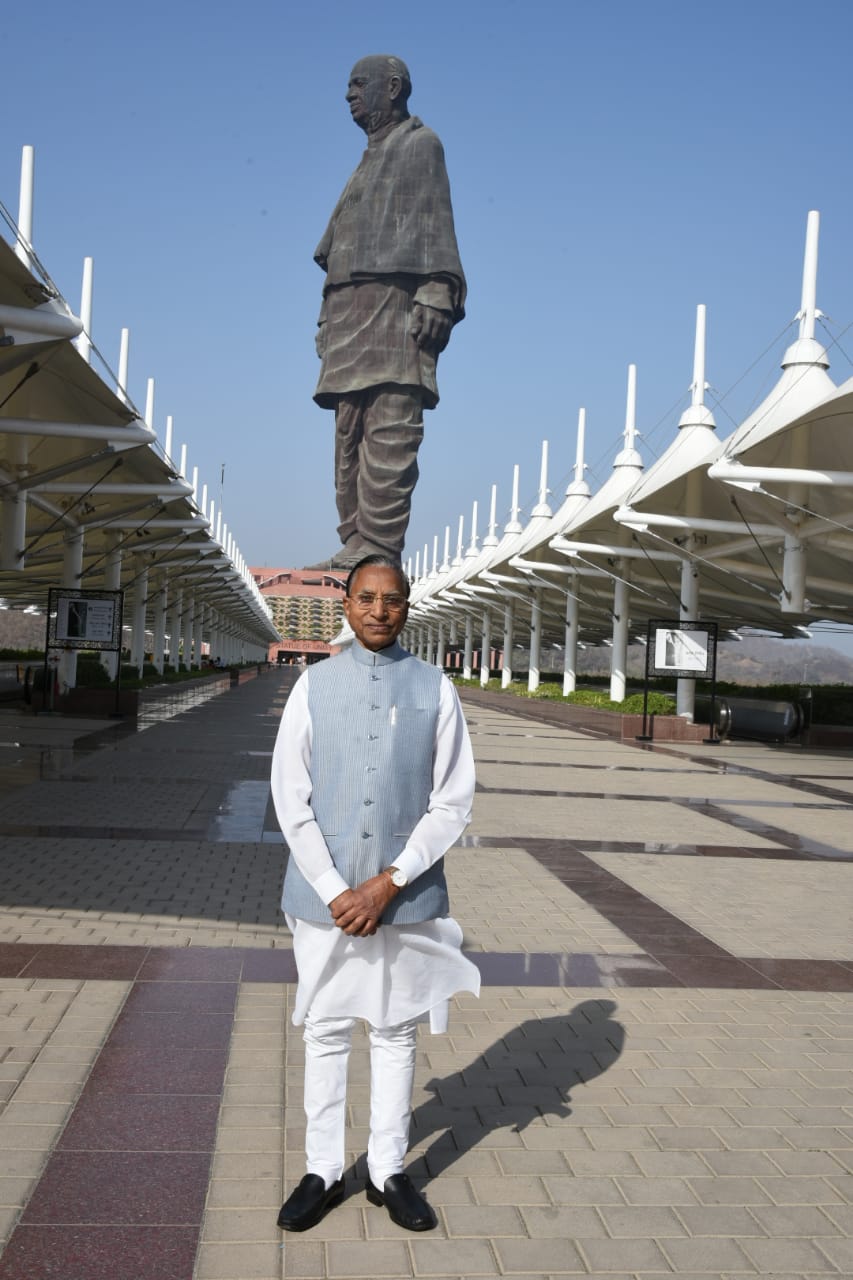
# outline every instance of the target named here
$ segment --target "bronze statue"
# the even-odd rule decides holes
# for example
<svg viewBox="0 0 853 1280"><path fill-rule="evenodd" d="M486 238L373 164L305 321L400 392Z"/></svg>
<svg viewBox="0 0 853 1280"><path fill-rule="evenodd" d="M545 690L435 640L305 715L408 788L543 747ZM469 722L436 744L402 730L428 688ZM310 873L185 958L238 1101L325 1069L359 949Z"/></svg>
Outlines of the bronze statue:
<svg viewBox="0 0 853 1280"><path fill-rule="evenodd" d="M401 556L418 472L417 453L423 434L423 412L438 403L436 364L454 325L463 318L466 284L458 252L443 150L438 137L407 109L411 83L406 65L397 57L373 54L354 66L345 95L354 121L367 135L367 149L340 197L314 257L326 274L316 342L322 365L314 400L320 407L334 409L336 417L335 478L341 549L330 561L335 567L348 567L375 551Z"/></svg>

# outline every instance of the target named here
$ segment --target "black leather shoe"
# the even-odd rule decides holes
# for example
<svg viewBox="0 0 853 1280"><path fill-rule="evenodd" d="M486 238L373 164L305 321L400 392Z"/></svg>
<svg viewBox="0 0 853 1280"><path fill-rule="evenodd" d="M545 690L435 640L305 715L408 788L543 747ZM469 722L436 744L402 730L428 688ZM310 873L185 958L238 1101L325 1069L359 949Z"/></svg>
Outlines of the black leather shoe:
<svg viewBox="0 0 853 1280"><path fill-rule="evenodd" d="M322 1177L316 1174L306 1174L281 1208L277 1222L279 1227L285 1230L297 1232L308 1230L317 1224L330 1209L340 1204L344 1196L344 1179L340 1178L327 1189Z"/></svg>
<svg viewBox="0 0 853 1280"><path fill-rule="evenodd" d="M368 1179L366 1190L367 1198L370 1203L386 1208L392 1221L409 1231L427 1231L436 1227L437 1220L431 1207L415 1188L407 1174L403 1173L390 1176L385 1182L382 1192Z"/></svg>

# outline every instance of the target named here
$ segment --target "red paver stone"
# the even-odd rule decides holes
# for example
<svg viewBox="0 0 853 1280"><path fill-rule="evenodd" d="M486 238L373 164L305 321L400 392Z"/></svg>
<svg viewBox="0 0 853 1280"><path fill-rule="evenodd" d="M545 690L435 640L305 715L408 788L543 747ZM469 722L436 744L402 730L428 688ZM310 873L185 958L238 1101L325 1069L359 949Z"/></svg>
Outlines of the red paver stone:
<svg viewBox="0 0 853 1280"><path fill-rule="evenodd" d="M124 1014L148 1012L152 1013L187 1011L202 1013L214 1012L232 1013L236 1002L237 985L221 982L199 982L147 981L136 983L124 1006Z"/></svg>
<svg viewBox="0 0 853 1280"><path fill-rule="evenodd" d="M233 1022L232 1014L188 1012L139 1012L132 1009L122 1013L116 1023L109 1040L110 1046L118 1048L136 1045L211 1050L228 1048Z"/></svg>
<svg viewBox="0 0 853 1280"><path fill-rule="evenodd" d="M136 976L148 952L146 947L118 946L97 946L54 944L41 946L21 975L28 978L40 977L115 980L131 980Z"/></svg>
<svg viewBox="0 0 853 1280"><path fill-rule="evenodd" d="M131 1095L108 1094L85 1091L75 1109L58 1144L60 1150L113 1151L213 1151L220 1096Z"/></svg>
<svg viewBox="0 0 853 1280"><path fill-rule="evenodd" d="M75 1152L57 1151L51 1158L23 1214L22 1221L24 1225L113 1224L197 1225L201 1221L209 1176L210 1158L209 1153L111 1152Z"/></svg>
<svg viewBox="0 0 853 1280"><path fill-rule="evenodd" d="M0 1260L0 1280L191 1280L197 1244L198 1227L20 1226L15 1230Z"/></svg>
<svg viewBox="0 0 853 1280"><path fill-rule="evenodd" d="M245 953L237 949L194 948L152 948L138 975L140 981L164 979L176 981L184 980L195 981L239 981Z"/></svg>
<svg viewBox="0 0 853 1280"><path fill-rule="evenodd" d="M202 1050L176 1047L164 1048L149 1045L118 1047L108 1043L101 1052L87 1083L87 1092L129 1094L221 1094L228 1053L224 1050Z"/></svg>

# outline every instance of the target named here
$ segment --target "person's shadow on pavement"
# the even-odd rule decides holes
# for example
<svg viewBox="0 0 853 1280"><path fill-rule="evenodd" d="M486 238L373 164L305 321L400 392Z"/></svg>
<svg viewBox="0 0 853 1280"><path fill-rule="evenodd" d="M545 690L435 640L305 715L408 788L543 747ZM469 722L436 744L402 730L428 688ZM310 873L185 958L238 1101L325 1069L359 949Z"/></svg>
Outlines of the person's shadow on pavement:
<svg viewBox="0 0 853 1280"><path fill-rule="evenodd" d="M410 1143L423 1151L407 1170L420 1181L445 1173L463 1154L475 1148L493 1129L510 1128L519 1134L533 1122L549 1116L563 1118L571 1116L571 1089L604 1073L622 1053L626 1029L612 1017L618 1006L611 1000L585 1000L565 1015L527 1020L485 1049L468 1065L446 1077L430 1080L425 1087L434 1095L414 1109ZM434 1133L435 1138L425 1151L424 1144Z"/></svg>

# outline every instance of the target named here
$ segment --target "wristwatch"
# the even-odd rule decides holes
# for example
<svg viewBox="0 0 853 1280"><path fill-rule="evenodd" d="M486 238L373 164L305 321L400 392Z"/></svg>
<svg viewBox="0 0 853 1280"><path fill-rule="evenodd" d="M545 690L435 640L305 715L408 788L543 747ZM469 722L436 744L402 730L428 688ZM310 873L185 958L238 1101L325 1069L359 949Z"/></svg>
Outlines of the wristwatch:
<svg viewBox="0 0 853 1280"><path fill-rule="evenodd" d="M405 888L409 883L408 878L404 872L398 868L393 866L385 869L392 882L396 888L401 889Z"/></svg>

